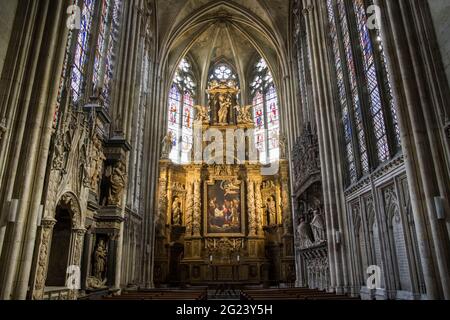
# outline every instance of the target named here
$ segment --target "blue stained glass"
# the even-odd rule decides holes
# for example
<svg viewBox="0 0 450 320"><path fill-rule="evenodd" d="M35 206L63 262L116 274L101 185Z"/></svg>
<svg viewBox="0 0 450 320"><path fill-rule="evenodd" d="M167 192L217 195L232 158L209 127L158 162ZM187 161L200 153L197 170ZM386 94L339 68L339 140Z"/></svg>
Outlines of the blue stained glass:
<svg viewBox="0 0 450 320"><path fill-rule="evenodd" d="M174 163L187 164L191 162L191 154L193 143L194 105L194 95L193 91L196 86L191 73L191 65L186 59L182 59L176 71L171 89L169 93L168 108L168 130L173 134L173 149L170 158Z"/></svg>
<svg viewBox="0 0 450 320"><path fill-rule="evenodd" d="M262 57L255 66L255 79L250 85L251 91L254 96L253 101L254 118L256 129L256 146L260 153L260 162L264 164L279 160L280 151L279 146L280 123L278 97L271 72L265 60Z"/></svg>
<svg viewBox="0 0 450 320"><path fill-rule="evenodd" d="M355 64L351 44L349 27L347 22L347 18L344 0L337 0L338 6L339 19L342 32L347 68L349 75L350 84L353 103L353 112L355 119L356 132L358 137L359 152L361 160L361 167L364 174L369 171L369 165L367 153L366 140L362 121L361 108L359 97Z"/></svg>
<svg viewBox="0 0 450 320"><path fill-rule="evenodd" d="M84 80L84 69L86 61L86 56L88 48L88 42L90 34L94 11L95 0L84 0L82 4L81 19L81 28L78 33L74 60L72 68L71 84L72 102L75 103L81 98L83 82Z"/></svg>
<svg viewBox="0 0 450 320"><path fill-rule="evenodd" d="M375 136L378 144L376 144L379 161L385 161L389 159L390 153L385 151L389 149L387 139L387 133L384 122L385 120L383 115L382 104L379 87L379 83L377 77L374 59L372 42L369 31L367 27L367 18L363 0L353 0L357 21L359 34L360 44L363 50L362 54L363 58L366 79L370 97L370 107L375 129Z"/></svg>
<svg viewBox="0 0 450 320"><path fill-rule="evenodd" d="M356 183L357 176L352 136L353 134L352 125L350 117L349 110L347 103L347 95L344 82L343 63L341 58L338 40L336 19L333 6L333 0L327 0L328 17L330 29L330 36L332 43L335 62L336 74L338 87L338 91L340 100L344 133L345 147L346 157L350 180ZM345 53L348 57L348 52Z"/></svg>

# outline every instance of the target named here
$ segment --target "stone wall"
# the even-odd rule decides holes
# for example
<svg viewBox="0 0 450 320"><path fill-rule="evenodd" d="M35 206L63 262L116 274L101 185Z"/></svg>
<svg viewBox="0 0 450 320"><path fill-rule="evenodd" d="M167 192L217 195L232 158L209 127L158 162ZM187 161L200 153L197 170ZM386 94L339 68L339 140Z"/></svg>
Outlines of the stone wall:
<svg viewBox="0 0 450 320"><path fill-rule="evenodd" d="M10 40L15 14L17 7L18 0L2 0L0 3L1 10L0 11L0 75L1 75L3 68L7 52L8 44Z"/></svg>

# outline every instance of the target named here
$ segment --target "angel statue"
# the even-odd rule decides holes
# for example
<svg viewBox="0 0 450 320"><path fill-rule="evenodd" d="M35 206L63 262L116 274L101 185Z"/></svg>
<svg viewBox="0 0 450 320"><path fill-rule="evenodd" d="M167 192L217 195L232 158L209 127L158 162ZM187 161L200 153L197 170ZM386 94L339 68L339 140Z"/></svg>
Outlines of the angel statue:
<svg viewBox="0 0 450 320"><path fill-rule="evenodd" d="M253 123L252 116L250 111L253 107L253 105L241 106L238 105L233 108L238 111L238 116L237 118L238 124L251 124Z"/></svg>
<svg viewBox="0 0 450 320"><path fill-rule="evenodd" d="M193 107L196 111L196 118L195 122L200 123L207 123L210 121L209 108L209 107L197 105L196 105Z"/></svg>

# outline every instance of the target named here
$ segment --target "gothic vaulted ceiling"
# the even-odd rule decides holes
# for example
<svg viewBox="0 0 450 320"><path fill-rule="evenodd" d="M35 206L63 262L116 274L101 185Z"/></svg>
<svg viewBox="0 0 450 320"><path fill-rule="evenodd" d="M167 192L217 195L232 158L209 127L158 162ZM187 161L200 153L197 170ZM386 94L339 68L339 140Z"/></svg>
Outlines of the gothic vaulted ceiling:
<svg viewBox="0 0 450 320"><path fill-rule="evenodd" d="M172 75L182 57L186 55L190 57L195 67L199 82L204 86L210 68L215 62L224 61L232 65L238 74L244 87L249 69L260 55L266 59L273 73L275 78L281 79L286 63L284 56L286 49L286 37L289 25L289 0L156 0L156 9L158 28L158 41L162 68L160 73Z"/></svg>

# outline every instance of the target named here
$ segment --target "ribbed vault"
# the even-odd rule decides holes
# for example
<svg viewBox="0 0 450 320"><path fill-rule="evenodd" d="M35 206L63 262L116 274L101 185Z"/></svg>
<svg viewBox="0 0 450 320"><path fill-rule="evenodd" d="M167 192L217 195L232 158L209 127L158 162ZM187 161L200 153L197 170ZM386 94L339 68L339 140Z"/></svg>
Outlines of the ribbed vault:
<svg viewBox="0 0 450 320"><path fill-rule="evenodd" d="M199 85L199 92L204 92L208 73L212 65L218 61L227 61L238 73L242 89L242 97L246 97L246 90L248 82L249 69L260 55L265 58L273 74L278 88L281 84L281 80L287 73L286 43L281 34L285 34L288 26L289 1L270 1L270 11L265 1L253 0L219 1L197 0L183 1L173 0L171 1L158 1L157 6L158 23L159 27L158 38L160 46L159 54L161 61L159 73L164 82L164 91L168 91L174 73L179 62L184 56L188 56L193 63ZM199 94L199 103L203 103L204 96Z"/></svg>

